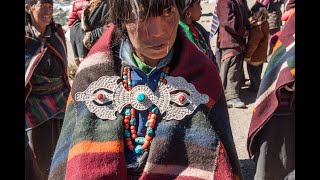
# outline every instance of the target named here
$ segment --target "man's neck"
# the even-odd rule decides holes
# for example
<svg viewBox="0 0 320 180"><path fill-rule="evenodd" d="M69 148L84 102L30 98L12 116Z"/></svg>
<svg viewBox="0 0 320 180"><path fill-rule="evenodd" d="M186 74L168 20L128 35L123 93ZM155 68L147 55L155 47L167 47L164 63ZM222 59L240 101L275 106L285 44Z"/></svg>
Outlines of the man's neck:
<svg viewBox="0 0 320 180"><path fill-rule="evenodd" d="M34 26L37 30L38 31L42 34L40 35L44 35L46 28L46 26L39 26L36 22L35 24L34 20L32 20L32 26Z"/></svg>
<svg viewBox="0 0 320 180"><path fill-rule="evenodd" d="M149 67L154 67L158 65L161 60L162 59L151 59L138 52L136 52L137 57L143 62L147 65L151 66Z"/></svg>

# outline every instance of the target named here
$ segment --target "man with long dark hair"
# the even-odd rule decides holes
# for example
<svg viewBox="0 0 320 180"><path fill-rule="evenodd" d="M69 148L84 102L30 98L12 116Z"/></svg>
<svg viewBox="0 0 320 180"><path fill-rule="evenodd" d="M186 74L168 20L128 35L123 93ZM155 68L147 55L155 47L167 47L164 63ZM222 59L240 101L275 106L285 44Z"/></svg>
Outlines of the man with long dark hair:
<svg viewBox="0 0 320 180"><path fill-rule="evenodd" d="M94 45L87 56L80 65L74 80L62 130L52 162L49 179L191 179L222 179L227 180L242 179L241 172L229 122L229 118L218 70L214 63L189 40L185 33L179 26L180 16L184 7L184 1L178 0L117 0L109 2L108 22L111 22L104 33Z"/></svg>

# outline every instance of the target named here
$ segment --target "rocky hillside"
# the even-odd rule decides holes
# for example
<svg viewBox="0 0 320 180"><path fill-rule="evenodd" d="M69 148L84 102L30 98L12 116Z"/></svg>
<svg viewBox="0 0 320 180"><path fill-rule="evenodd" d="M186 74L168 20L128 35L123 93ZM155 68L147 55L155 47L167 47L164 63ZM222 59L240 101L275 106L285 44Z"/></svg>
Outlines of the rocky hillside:
<svg viewBox="0 0 320 180"><path fill-rule="evenodd" d="M60 24L64 26L65 25L67 25L68 21L68 17L72 7L72 4L73 0L54 0L54 11L53 16L55 21Z"/></svg>

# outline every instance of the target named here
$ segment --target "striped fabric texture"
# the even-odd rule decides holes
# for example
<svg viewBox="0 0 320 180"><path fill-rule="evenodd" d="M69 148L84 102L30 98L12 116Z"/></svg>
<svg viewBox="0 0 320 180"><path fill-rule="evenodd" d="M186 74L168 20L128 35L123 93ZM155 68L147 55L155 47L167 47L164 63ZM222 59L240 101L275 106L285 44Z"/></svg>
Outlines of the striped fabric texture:
<svg viewBox="0 0 320 180"><path fill-rule="evenodd" d="M173 60L178 61L171 69L170 76L181 76L194 85L199 92L210 97L209 103L200 105L192 114L179 121L159 118L154 138L151 144L147 162L139 179L218 179L231 180L241 178L241 172L232 136L227 109L217 68L210 60L198 60L209 58L201 52L194 45L183 33L182 29L178 29L177 42L181 43L181 52L179 58ZM116 63L120 61L118 54L113 54L110 47L114 25L110 25L91 50L88 55L80 65L74 80L60 137L58 141L51 165L49 179L63 179L72 180L79 179L83 180L108 179L126 180L128 176L124 151L124 138L123 115L116 112L116 120L100 119L89 111L84 103L74 101L75 93L83 91L94 81L103 76L120 76L120 69Z"/></svg>
<svg viewBox="0 0 320 180"><path fill-rule="evenodd" d="M273 113L279 105L279 101L280 97L277 96L278 92L286 85L292 84L295 80L295 15L294 10L281 32L281 34L275 46L273 51L272 56L266 70L263 78L260 85L255 104L252 117L248 135L247 146L250 156L251 156L257 151L252 143L257 133L267 122Z"/></svg>
<svg viewBox="0 0 320 180"><path fill-rule="evenodd" d="M69 92L69 85L68 80L66 75L67 67L66 49L63 31L61 26L57 24L51 23L50 26L53 32L50 38L46 42L42 41L38 38L25 35L25 89L26 93L25 98L25 113L26 129L33 128L54 117L65 111L66 102ZM50 78L43 76L32 74L46 52L48 48L58 57L57 59L61 61L64 66L65 71L65 75L60 78ZM40 85L38 86L45 90L49 84L51 89L46 89L53 92L44 94L39 95L35 94L30 95L34 84ZM55 87L57 90L53 91ZM61 88L63 90L58 91ZM63 118L63 115L59 118ZM66 87L62 88L60 86Z"/></svg>
<svg viewBox="0 0 320 180"><path fill-rule="evenodd" d="M219 20L217 16L217 2L219 1L217 1L212 14L213 14L212 22L211 24L210 35L210 39L217 33L219 26Z"/></svg>
<svg viewBox="0 0 320 180"><path fill-rule="evenodd" d="M268 16L269 29L273 29L278 28L282 26L281 17L282 14L281 9L281 4L283 4L284 0L256 0L256 2L263 4L268 10L269 11Z"/></svg>

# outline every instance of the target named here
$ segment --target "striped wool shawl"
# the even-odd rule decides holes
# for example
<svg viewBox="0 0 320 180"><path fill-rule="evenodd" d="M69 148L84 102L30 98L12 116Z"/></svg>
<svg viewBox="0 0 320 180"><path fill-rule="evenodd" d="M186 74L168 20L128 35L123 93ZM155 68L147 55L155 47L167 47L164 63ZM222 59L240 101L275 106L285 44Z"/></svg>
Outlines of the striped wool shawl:
<svg viewBox="0 0 320 180"><path fill-rule="evenodd" d="M32 75L34 70L37 66L45 52L47 48L50 48L60 60L61 60L65 67L65 72L67 72L66 68L67 60L67 54L66 43L63 31L61 25L52 22L49 26L50 26L53 32L53 33L50 38L49 41L43 41L39 38L33 37L26 34L25 37L25 87L27 87L30 82L30 79ZM67 80L67 77L65 77L65 80Z"/></svg>
<svg viewBox="0 0 320 180"><path fill-rule="evenodd" d="M294 82L295 82L295 14L293 10L293 14L289 18L284 27L275 46L273 53L260 85L255 104L252 117L248 135L247 146L250 156L254 155L258 148L254 146L255 135L259 132L268 121L276 109L279 105L279 97L278 96L280 89Z"/></svg>
<svg viewBox="0 0 320 180"><path fill-rule="evenodd" d="M34 128L49 119L57 116L65 111L66 102L70 89L70 87L67 76L67 55L66 44L64 34L61 25L51 22L48 28L51 28L52 35L44 40L43 40L35 36L31 30L30 32L31 24L26 24L25 39L25 103L26 107L25 112L25 118L27 129ZM34 81L35 79L41 84L42 88L48 88L47 84L52 86L62 84L55 78L51 78L44 76L38 76L34 75L34 71L38 66L39 62L42 61L44 55L49 48L63 65L64 71L62 79L62 83L66 84L66 88L62 90L57 92L40 95L30 95L34 84L31 83L32 76Z"/></svg>
<svg viewBox="0 0 320 180"><path fill-rule="evenodd" d="M171 60L177 62L171 68L170 76L181 76L194 85L200 93L209 95L210 99L209 103L198 106L192 115L188 115L181 121L158 118L159 122L155 131L155 136L152 141L148 157L140 179L236 179L242 177L229 122L228 113L218 72L216 66L188 40L180 28L177 39L182 44L180 58ZM103 76L120 76L118 53L114 55L110 46L114 25L110 25L91 50L86 58L80 65L74 80L67 106L64 122L51 165L49 179L91 179L127 179L127 169L124 151L123 122L123 115L116 112L116 120L100 119L88 110L83 102L75 101L75 93L84 91L92 82Z"/></svg>

